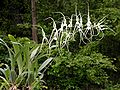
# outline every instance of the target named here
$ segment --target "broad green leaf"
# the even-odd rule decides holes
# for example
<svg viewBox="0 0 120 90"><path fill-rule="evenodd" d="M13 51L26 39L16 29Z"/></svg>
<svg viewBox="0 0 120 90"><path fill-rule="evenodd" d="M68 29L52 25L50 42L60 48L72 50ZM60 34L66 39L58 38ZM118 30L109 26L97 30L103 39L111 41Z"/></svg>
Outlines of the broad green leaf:
<svg viewBox="0 0 120 90"><path fill-rule="evenodd" d="M5 70L6 80L9 80L10 73L10 69L8 65L6 64L5 63L6 69Z"/></svg>
<svg viewBox="0 0 120 90"><path fill-rule="evenodd" d="M30 68L29 64L30 62L30 52L29 48L30 48L28 44L24 44L26 45L22 48L23 50L23 63L22 61L23 65L22 67L26 67L24 68L26 69Z"/></svg>
<svg viewBox="0 0 120 90"><path fill-rule="evenodd" d="M11 44L23 46L20 44L21 43L10 41L13 43Z"/></svg>
<svg viewBox="0 0 120 90"><path fill-rule="evenodd" d="M11 64L11 69L14 70L14 67L15 61L13 61L13 57L12 54L14 53L3 40L0 38L0 43L5 46L8 50L10 58Z"/></svg>
<svg viewBox="0 0 120 90"><path fill-rule="evenodd" d="M53 58L52 57L48 58L46 61L45 60L39 68L38 71L39 72L45 68L51 61Z"/></svg>
<svg viewBox="0 0 120 90"><path fill-rule="evenodd" d="M5 75L5 70L1 68L0 67L0 71Z"/></svg>
<svg viewBox="0 0 120 90"><path fill-rule="evenodd" d="M18 65L19 73L20 75L22 72L22 55L19 55L18 59L16 60ZM13 44L14 52L15 50L15 56L20 50L20 46L17 44ZM12 42L16 42L16 39L14 38L15 37L9 34L8 36L9 38Z"/></svg>
<svg viewBox="0 0 120 90"><path fill-rule="evenodd" d="M38 55L36 58L37 60L44 57L51 55L49 54L44 54L42 55Z"/></svg>
<svg viewBox="0 0 120 90"><path fill-rule="evenodd" d="M0 70L5 76L6 80L9 80L10 73L10 69L8 65L6 64L5 63L6 69L4 69L0 68Z"/></svg>
<svg viewBox="0 0 120 90"><path fill-rule="evenodd" d="M30 59L34 60L33 59L37 53L37 52L39 48L39 46L34 50L33 50L30 56Z"/></svg>

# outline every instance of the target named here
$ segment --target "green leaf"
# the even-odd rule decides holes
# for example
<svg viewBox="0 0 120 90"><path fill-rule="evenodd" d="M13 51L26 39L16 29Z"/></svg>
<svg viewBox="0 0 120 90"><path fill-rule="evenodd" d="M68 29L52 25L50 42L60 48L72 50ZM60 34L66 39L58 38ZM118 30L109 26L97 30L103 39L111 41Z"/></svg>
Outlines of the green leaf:
<svg viewBox="0 0 120 90"><path fill-rule="evenodd" d="M15 81L15 82L18 87L25 78L28 73L29 72L23 72L22 74L18 75Z"/></svg>
<svg viewBox="0 0 120 90"><path fill-rule="evenodd" d="M10 69L8 67L5 71L5 76L8 81L9 79L10 73Z"/></svg>
<svg viewBox="0 0 120 90"><path fill-rule="evenodd" d="M6 90L8 90L7 86L6 88L6 83L2 83L0 87L0 90L5 90L3 89L5 86Z"/></svg>
<svg viewBox="0 0 120 90"><path fill-rule="evenodd" d="M30 59L33 60L35 56L36 55L39 48L39 45L37 48L33 50L30 56Z"/></svg>
<svg viewBox="0 0 120 90"><path fill-rule="evenodd" d="M5 66L8 68L4 69L0 68L0 70L5 76L6 80L9 80L10 73L10 69L8 65L5 64Z"/></svg>
<svg viewBox="0 0 120 90"><path fill-rule="evenodd" d="M12 53L13 54L14 53L3 40L0 38L0 43L5 46L8 50L10 58L11 64L11 69L14 70L14 66L15 62L13 59Z"/></svg>
<svg viewBox="0 0 120 90"><path fill-rule="evenodd" d="M10 74L10 80L13 84L14 83L17 77L17 76L16 72L12 70Z"/></svg>
<svg viewBox="0 0 120 90"><path fill-rule="evenodd" d="M20 75L22 72L22 55L20 54L16 61L17 61L19 72ZM21 49L19 45L17 44L15 44L13 42L13 47L15 52L15 55L13 56L17 56L16 55ZM8 36L11 41L14 42L16 42L16 39L14 38L15 37L9 34Z"/></svg>
<svg viewBox="0 0 120 90"><path fill-rule="evenodd" d="M9 82L3 77L1 75L0 77L6 84L6 85L10 86Z"/></svg>
<svg viewBox="0 0 120 90"><path fill-rule="evenodd" d="M53 58L52 57L48 58L46 61L45 60L39 68L38 71L39 72L45 68L51 61Z"/></svg>

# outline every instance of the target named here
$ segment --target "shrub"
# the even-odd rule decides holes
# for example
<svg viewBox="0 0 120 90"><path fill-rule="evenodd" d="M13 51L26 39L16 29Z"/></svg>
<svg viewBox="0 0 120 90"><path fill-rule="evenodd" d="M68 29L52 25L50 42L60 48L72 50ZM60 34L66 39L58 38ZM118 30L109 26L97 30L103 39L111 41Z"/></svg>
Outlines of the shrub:
<svg viewBox="0 0 120 90"><path fill-rule="evenodd" d="M109 84L109 77L106 70L112 69L110 70L115 70L115 66L113 64L112 66L112 61L111 59L106 57L99 53L92 53L88 56L81 53L76 53L78 54L72 55L71 53L64 51L61 56L59 56L55 59L54 63L51 67L47 73L47 81L48 87L52 88L52 90L55 88L55 89L66 90L81 90L79 89L84 90L85 88L89 88L93 86L93 88L99 87L100 85L100 88L105 87Z"/></svg>

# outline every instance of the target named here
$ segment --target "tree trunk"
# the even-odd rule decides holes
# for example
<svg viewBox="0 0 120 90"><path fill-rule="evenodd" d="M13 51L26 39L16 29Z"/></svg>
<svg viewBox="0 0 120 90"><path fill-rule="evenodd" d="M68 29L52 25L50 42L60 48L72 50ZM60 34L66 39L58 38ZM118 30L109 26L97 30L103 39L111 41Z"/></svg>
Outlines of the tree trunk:
<svg viewBox="0 0 120 90"><path fill-rule="evenodd" d="M32 39L36 42L38 42L37 33L37 29L35 25L36 25L36 0L31 0L31 4L32 12Z"/></svg>

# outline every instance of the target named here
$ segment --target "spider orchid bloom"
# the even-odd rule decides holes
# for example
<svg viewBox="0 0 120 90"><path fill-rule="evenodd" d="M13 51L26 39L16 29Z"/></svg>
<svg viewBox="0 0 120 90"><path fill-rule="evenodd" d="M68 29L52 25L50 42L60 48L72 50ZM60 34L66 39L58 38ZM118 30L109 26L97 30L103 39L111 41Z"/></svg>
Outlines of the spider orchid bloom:
<svg viewBox="0 0 120 90"><path fill-rule="evenodd" d="M83 21L82 23L82 17L80 12L79 11L80 21L79 20L81 29L83 29L83 23L82 25Z"/></svg>
<svg viewBox="0 0 120 90"><path fill-rule="evenodd" d="M86 28L88 31L92 29L91 28L92 24L90 20L89 10L88 8L88 12L87 23L86 24L87 28Z"/></svg>
<svg viewBox="0 0 120 90"><path fill-rule="evenodd" d="M77 14L77 11L75 17L76 15L76 19L75 28L78 28L79 26L79 18Z"/></svg>
<svg viewBox="0 0 120 90"><path fill-rule="evenodd" d="M73 15L71 15L71 17L69 21L68 28L72 28L72 20L73 22L72 18L73 20Z"/></svg>
<svg viewBox="0 0 120 90"><path fill-rule="evenodd" d="M67 22L65 16L64 17L63 13L61 13L63 17L63 28L64 26L67 31Z"/></svg>
<svg viewBox="0 0 120 90"><path fill-rule="evenodd" d="M65 28L67 31L67 21L63 13L59 12L54 12L56 13L60 13L63 17L62 24L61 22L62 26L61 24L62 28L66 27Z"/></svg>
<svg viewBox="0 0 120 90"><path fill-rule="evenodd" d="M53 40L57 40L58 36L58 31L56 31L53 37Z"/></svg>
<svg viewBox="0 0 120 90"><path fill-rule="evenodd" d="M46 40L47 45L48 43L49 45L49 41L48 40L42 27L41 26L43 38L42 41L42 43L40 48L40 52L42 50L43 44Z"/></svg>
<svg viewBox="0 0 120 90"><path fill-rule="evenodd" d="M46 19L51 19L53 22L53 28L52 32L50 36L49 43L52 39L55 31L56 33L57 31L57 29L56 24L53 18L49 17Z"/></svg>

